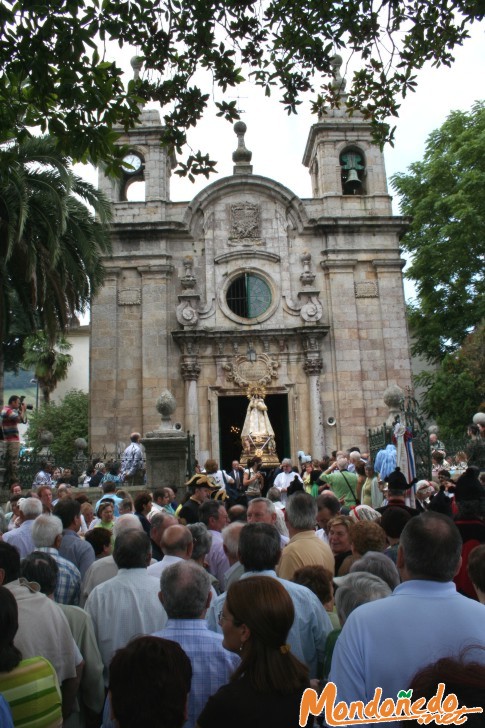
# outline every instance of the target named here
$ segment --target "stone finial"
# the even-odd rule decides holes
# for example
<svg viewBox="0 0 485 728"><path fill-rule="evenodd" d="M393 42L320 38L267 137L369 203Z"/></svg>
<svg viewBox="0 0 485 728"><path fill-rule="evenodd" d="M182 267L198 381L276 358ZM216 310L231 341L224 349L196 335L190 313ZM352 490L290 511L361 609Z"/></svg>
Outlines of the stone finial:
<svg viewBox="0 0 485 728"><path fill-rule="evenodd" d="M304 251L300 258L303 267L303 271L301 275L300 274L300 279L303 285L311 285L314 281L316 276L311 270L311 255L308 251Z"/></svg>
<svg viewBox="0 0 485 728"><path fill-rule="evenodd" d="M251 164L252 152L246 149L244 137L247 127L245 123L241 121L237 121L233 127L238 139L238 147L233 153L232 158L235 164L233 171L234 174L251 174L253 169Z"/></svg>
<svg viewBox="0 0 485 728"><path fill-rule="evenodd" d="M41 448L39 454L42 459L46 459L47 461L52 463L54 459L51 452L50 447L54 439L53 433L47 430L43 430L40 434L40 438Z"/></svg>
<svg viewBox="0 0 485 728"><path fill-rule="evenodd" d="M167 389L162 391L156 403L156 408L159 413L164 417L170 417L176 409L176 401L172 393Z"/></svg>
<svg viewBox="0 0 485 728"><path fill-rule="evenodd" d="M340 70L343 64L343 60L341 56L335 53L331 60L331 65L333 80L330 84L331 89L332 88L336 95L341 96L345 95L346 79L341 75Z"/></svg>
<svg viewBox="0 0 485 728"><path fill-rule="evenodd" d="M50 446L53 441L54 437L53 433L47 430L43 430L40 434L40 442L42 446L42 448L46 448Z"/></svg>
<svg viewBox="0 0 485 728"><path fill-rule="evenodd" d="M184 290L191 289L195 288L196 282L196 278L193 273L193 268L194 262L192 256L185 256L182 262L184 267L184 275L181 279L182 286Z"/></svg>
<svg viewBox="0 0 485 728"><path fill-rule="evenodd" d="M402 400L404 396L404 392L399 386L394 384L389 386L384 392L383 399L385 403L389 409L399 409Z"/></svg>
<svg viewBox="0 0 485 728"><path fill-rule="evenodd" d="M174 428L171 421L171 416L175 411L177 404L174 396L168 389L164 389L161 393L156 402L156 408L162 418L160 430L170 430Z"/></svg>
<svg viewBox="0 0 485 728"><path fill-rule="evenodd" d="M386 389L383 396L384 401L389 410L388 417L386 421L386 425L392 425L394 422L397 415L400 415L402 402L404 397L404 392L397 384L393 384Z"/></svg>
<svg viewBox="0 0 485 728"><path fill-rule="evenodd" d="M133 76L135 81L139 79L140 73L143 66L143 58L138 56L134 56L131 60L130 62L133 70Z"/></svg>

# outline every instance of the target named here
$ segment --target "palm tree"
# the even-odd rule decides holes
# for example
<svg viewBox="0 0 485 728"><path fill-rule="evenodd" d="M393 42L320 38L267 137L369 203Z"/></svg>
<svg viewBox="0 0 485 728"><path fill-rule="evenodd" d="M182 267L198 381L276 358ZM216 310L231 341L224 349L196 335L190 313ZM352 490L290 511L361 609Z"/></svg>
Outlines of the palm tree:
<svg viewBox="0 0 485 728"><path fill-rule="evenodd" d="M24 339L24 354L22 362L22 367L27 370L33 371L41 391L44 404L49 404L50 396L59 382L67 378L69 368L73 360L71 355L67 353L73 345L60 334L54 344L42 330Z"/></svg>
<svg viewBox="0 0 485 728"><path fill-rule="evenodd" d="M103 280L102 257L110 253L109 223L111 216L110 204L100 192L72 172L69 160L57 150L54 141L49 137L37 137L0 148L0 334L4 343L11 333L12 311L19 304L27 322L26 335L42 329L52 345L59 331L63 331L76 313L85 311L93 294L97 292ZM0 352L0 397L3 391L4 347Z"/></svg>

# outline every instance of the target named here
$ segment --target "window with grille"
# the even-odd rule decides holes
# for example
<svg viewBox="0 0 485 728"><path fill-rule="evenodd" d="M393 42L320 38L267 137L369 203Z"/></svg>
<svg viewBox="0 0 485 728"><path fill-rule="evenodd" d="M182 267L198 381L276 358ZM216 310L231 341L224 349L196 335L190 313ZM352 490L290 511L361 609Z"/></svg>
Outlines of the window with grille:
<svg viewBox="0 0 485 728"><path fill-rule="evenodd" d="M271 304L271 290L267 283L260 277L250 273L245 273L234 280L229 287L226 297L227 305L233 313L240 317L249 319L256 318L266 312Z"/></svg>

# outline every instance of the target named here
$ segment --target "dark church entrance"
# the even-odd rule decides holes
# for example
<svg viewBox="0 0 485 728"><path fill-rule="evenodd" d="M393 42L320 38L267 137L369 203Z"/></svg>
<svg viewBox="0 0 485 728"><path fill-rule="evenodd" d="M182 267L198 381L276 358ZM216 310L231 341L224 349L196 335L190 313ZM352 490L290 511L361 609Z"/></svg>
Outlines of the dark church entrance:
<svg viewBox="0 0 485 728"><path fill-rule="evenodd" d="M230 469L232 460L240 459L242 450L241 441L241 432L246 414L249 400L246 396L229 396L227 397L219 397L218 403L219 415L219 445L220 451L219 466L224 469ZM288 409L288 398L286 394L278 394L276 395L267 395L264 400L268 408L268 415L275 434L278 458L290 457L291 452L290 445ZM245 462L240 463L246 467Z"/></svg>

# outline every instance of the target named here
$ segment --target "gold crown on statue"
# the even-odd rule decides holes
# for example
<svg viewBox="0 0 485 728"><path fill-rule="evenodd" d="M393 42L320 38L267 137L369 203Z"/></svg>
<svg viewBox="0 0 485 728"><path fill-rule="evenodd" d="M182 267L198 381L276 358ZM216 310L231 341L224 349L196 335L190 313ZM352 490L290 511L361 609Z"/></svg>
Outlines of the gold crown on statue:
<svg viewBox="0 0 485 728"><path fill-rule="evenodd" d="M252 399L253 397L260 398L264 399L266 395L266 387L258 384L259 385L249 385L247 389L247 398Z"/></svg>

